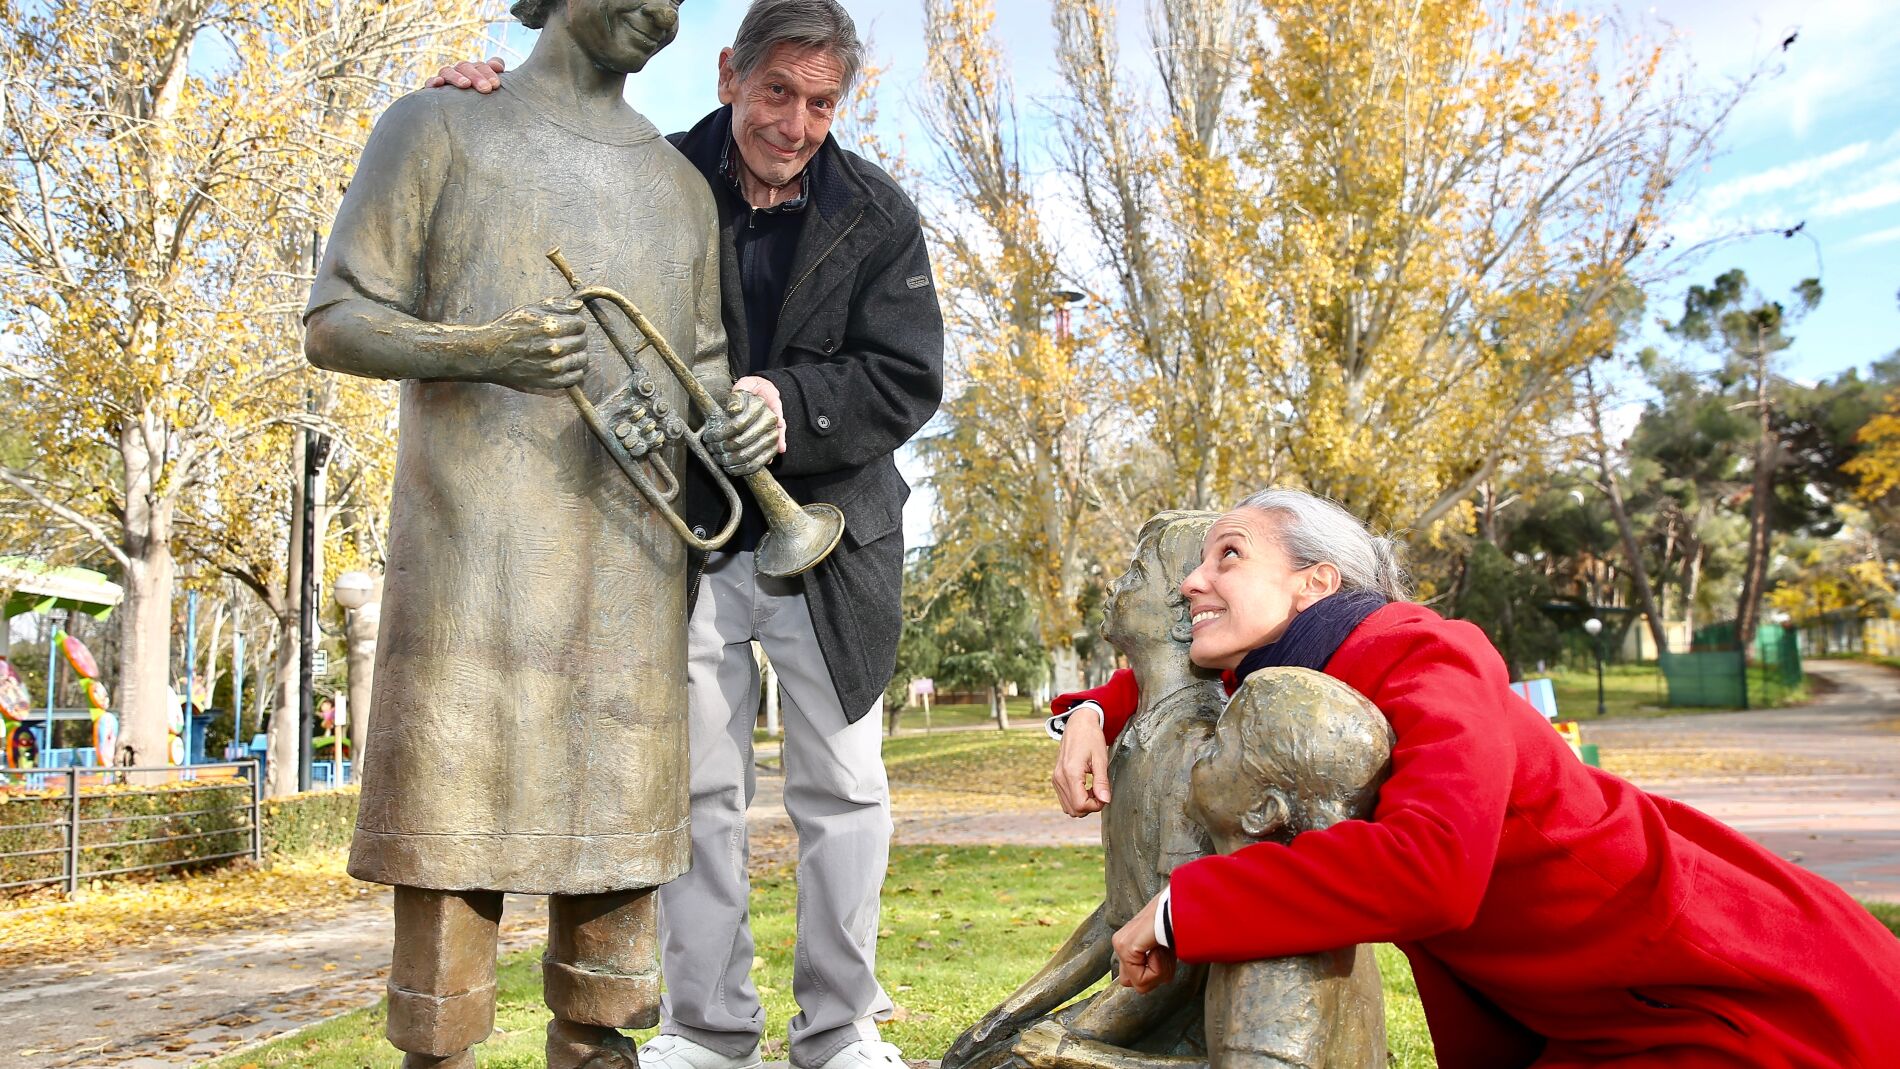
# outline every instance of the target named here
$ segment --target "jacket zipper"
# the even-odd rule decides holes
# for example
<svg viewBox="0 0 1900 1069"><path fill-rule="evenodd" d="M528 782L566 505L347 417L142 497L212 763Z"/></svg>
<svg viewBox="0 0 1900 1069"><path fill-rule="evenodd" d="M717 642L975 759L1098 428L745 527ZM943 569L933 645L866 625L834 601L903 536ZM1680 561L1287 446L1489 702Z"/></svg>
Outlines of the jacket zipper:
<svg viewBox="0 0 1900 1069"><path fill-rule="evenodd" d="M798 279L792 285L787 291L779 314L782 319L792 297L802 285L804 281L808 280L853 231L863 218L866 209L861 208L858 214L852 221Z"/></svg>

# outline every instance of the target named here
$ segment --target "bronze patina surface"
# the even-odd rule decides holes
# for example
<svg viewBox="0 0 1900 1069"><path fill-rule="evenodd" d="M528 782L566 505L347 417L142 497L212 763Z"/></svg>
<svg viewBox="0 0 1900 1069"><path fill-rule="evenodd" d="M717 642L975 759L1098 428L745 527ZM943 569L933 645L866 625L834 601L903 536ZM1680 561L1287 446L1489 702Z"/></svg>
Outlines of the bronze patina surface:
<svg viewBox="0 0 1900 1069"><path fill-rule="evenodd" d="M1196 858L1262 841L1286 842L1299 832L1370 815L1389 763L1391 729L1370 702L1327 676L1294 668L1259 672L1227 703L1216 679L1188 662L1189 620L1178 584L1199 563L1202 539L1215 513L1165 513L1144 524L1131 568L1112 587L1103 634L1127 657L1139 683L1143 704L1116 740L1109 771L1116 798L1104 811L1106 898L1054 957L1012 996L960 1037L942 1061L946 1069L1008 1065L1052 1069L1155 1069L1201 1065L1247 1069L1285 1066L1372 1069L1386 1064L1381 983L1370 947L1234 965L1180 966L1172 982L1145 996L1115 985L1070 1003L1111 968L1110 937L1164 887L1171 868Z"/></svg>
<svg viewBox="0 0 1900 1069"><path fill-rule="evenodd" d="M1164 887L1172 867L1211 852L1210 840L1188 809L1187 777L1210 738L1224 699L1218 675L1195 667L1188 659L1187 604L1177 588L1199 561L1204 537L1217 512L1165 512L1143 524L1129 568L1110 586L1102 635L1127 658L1140 684L1141 705L1114 745L1108 769L1116 800L1103 811L1105 894L1103 902L1034 976L958 1038L943 1058L944 1069L982 1069L1021 1062L1015 1047L1024 1030L1042 1021L1060 1021L1060 1033L1138 1052L1198 1055L1201 1050L1201 992L1206 969L1183 966L1169 984L1146 996L1112 985L1081 1001L1073 1001L1112 968L1111 936Z"/></svg>
<svg viewBox="0 0 1900 1069"><path fill-rule="evenodd" d="M1393 736L1388 721L1367 699L1333 678L1301 668L1272 668L1253 673L1222 711L1211 746L1191 773L1191 807L1222 854L1259 842L1289 843L1298 834L1350 819L1369 819L1389 768ZM1283 1066L1377 1069L1387 1064L1381 977L1371 947L1361 946L1302 956L1209 966L1205 1002L1208 1060L1215 1069L1264 1069Z"/></svg>
<svg viewBox="0 0 1900 1069"><path fill-rule="evenodd" d="M402 380L399 442L366 780L349 868L354 877L400 887L389 1035L413 1066L472 1067L470 1050L492 1027L494 930L502 891L554 895L547 986L550 1066L632 1067L632 1047L611 1029L652 1024L658 1012L651 888L680 874L689 862L685 781L685 547L590 434L564 387L605 400L631 376L602 331L613 328L636 350L643 341L611 307L590 325L545 253L558 246L580 275L628 295L717 397L730 387L721 321L714 205L705 181L622 97L625 79L675 36L679 11L673 0L522 0L515 13L542 33L529 59L495 95L429 89L397 100L376 126L341 208L309 301L307 351L314 364L346 373ZM681 384L659 376L649 403L683 412ZM684 453L675 439L659 449L677 470Z"/></svg>

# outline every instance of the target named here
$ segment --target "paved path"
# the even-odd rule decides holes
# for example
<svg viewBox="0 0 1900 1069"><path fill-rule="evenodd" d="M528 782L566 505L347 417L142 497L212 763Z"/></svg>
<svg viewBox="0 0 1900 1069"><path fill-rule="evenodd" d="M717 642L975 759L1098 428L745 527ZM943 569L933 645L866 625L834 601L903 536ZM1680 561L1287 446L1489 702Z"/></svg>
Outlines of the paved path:
<svg viewBox="0 0 1900 1069"><path fill-rule="evenodd" d="M98 965L49 966L0 972L0 1065L24 1068L110 1065L141 1069L186 1065L379 999L389 953L389 897L377 894L323 927L240 934L185 946L133 950ZM1636 777L1645 786L1703 808L1789 858L1835 880L1860 897L1900 901L1900 673L1851 662L1813 662L1807 667L1829 688L1814 705L1800 709L1611 721L1585 725L1586 738L1612 753L1756 755L1694 776ZM896 841L901 844L1089 845L1099 843L1099 821L1064 817L1051 803L1005 811L961 806L895 807ZM751 821L754 861L766 866L791 860L795 849L777 777L762 771ZM508 950L537 945L545 926L544 899L511 897L503 935Z"/></svg>
<svg viewBox="0 0 1900 1069"><path fill-rule="evenodd" d="M1605 750L1694 747L1714 751L1748 751L1782 758L1807 767L1790 773L1638 778L1644 787L1693 805L1719 818L1784 857L1832 879L1857 897L1900 902L1900 672L1852 661L1811 661L1804 667L1825 689L1812 705L1790 709L1606 722L1584 726L1585 737Z"/></svg>

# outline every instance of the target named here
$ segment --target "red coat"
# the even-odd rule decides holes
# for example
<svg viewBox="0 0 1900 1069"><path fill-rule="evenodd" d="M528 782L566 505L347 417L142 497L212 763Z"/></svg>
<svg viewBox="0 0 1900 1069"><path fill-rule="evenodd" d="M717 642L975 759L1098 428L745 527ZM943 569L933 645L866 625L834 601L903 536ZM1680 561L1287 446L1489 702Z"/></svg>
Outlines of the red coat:
<svg viewBox="0 0 1900 1069"><path fill-rule="evenodd" d="M1540 714L1510 691L1503 661L1479 629L1409 603L1377 610L1346 639L1324 670L1372 699L1396 730L1392 769L1372 821L1351 821L1299 836L1290 845L1264 844L1182 865L1171 876L1175 949L1185 961L1237 961L1306 953L1358 942L1396 942L1410 957L1440 1063L1447 1067L1564 1066L1900 1066L1900 941L1834 884L1779 859L1707 815L1580 763ZM1057 713L1084 699L1101 703L1111 739L1135 709L1133 675L1123 671L1102 688L1057 699Z"/></svg>

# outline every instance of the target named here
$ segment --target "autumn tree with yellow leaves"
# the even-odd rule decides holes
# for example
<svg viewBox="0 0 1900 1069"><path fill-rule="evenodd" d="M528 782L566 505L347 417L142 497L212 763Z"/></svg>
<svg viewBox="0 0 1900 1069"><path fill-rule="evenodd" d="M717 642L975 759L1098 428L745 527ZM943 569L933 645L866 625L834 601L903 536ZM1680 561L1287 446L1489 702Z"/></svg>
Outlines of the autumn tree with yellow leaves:
<svg viewBox="0 0 1900 1069"><path fill-rule="evenodd" d="M382 3L357 0L55 0L45 4L0 6L6 166L0 169L0 270L10 293L1 363L12 425L29 441L31 461L0 468L7 494L51 528L81 533L122 571L120 698L127 745L141 762L162 759L175 570L181 551L225 568L242 545L263 537L279 548L280 472L288 461L293 429L306 424L337 432L336 412L312 411L313 380L301 357L297 325L319 229L327 224L375 109L437 57L465 52L484 20L483 9L434 0Z"/></svg>
<svg viewBox="0 0 1900 1069"><path fill-rule="evenodd" d="M1143 513L1162 507L1217 507L1269 482L1296 483L1335 498L1376 525L1427 533L1511 464L1535 453L1552 424L1575 411L1579 370L1614 345L1632 294L1674 268L1662 222L1747 82L1713 93L1696 91L1670 47L1532 0L1153 0L1134 13L1090 0L1053 0L1061 97L1049 104L1060 139L1046 159L1032 161L983 0L927 2L931 75L924 103L942 160L931 187L952 192L950 204L930 206L951 314L953 368L944 432L927 447L942 505L939 538L975 546L985 538L1016 546L1043 596L1044 635L1059 652L1092 564L1114 554ZM1046 292L1063 286L1092 294L1084 338L1064 350L1042 315ZM1116 45L1120 20L1146 13L1152 60L1128 65Z"/></svg>
<svg viewBox="0 0 1900 1069"><path fill-rule="evenodd" d="M1256 47L1247 89L1251 123L1243 153L1266 183L1264 243L1254 269L1276 280L1275 358L1264 361L1259 417L1288 474L1378 523L1421 531L1443 518L1513 456L1522 455L1572 403L1572 375L1614 342L1619 299L1665 268L1659 224L1683 173L1708 157L1712 135L1735 97L1698 97L1672 76L1665 46L1636 41L1612 52L1605 23L1529 0L1265 0L1266 36Z"/></svg>
<svg viewBox="0 0 1900 1069"><path fill-rule="evenodd" d="M1091 554L1089 513L1098 506L1115 406L1103 350L1091 332L1065 333L1055 327L1061 292L1074 285L1043 222L1024 156L1008 69L992 36L994 10L988 0L926 0L927 89L921 109L943 155L940 177L949 202L934 205L930 220L951 343L943 430L921 444L939 500L938 560L945 573L932 584L951 596L956 575L980 554L1003 554L1030 587L1041 640L1062 659L1080 619L1074 608Z"/></svg>

